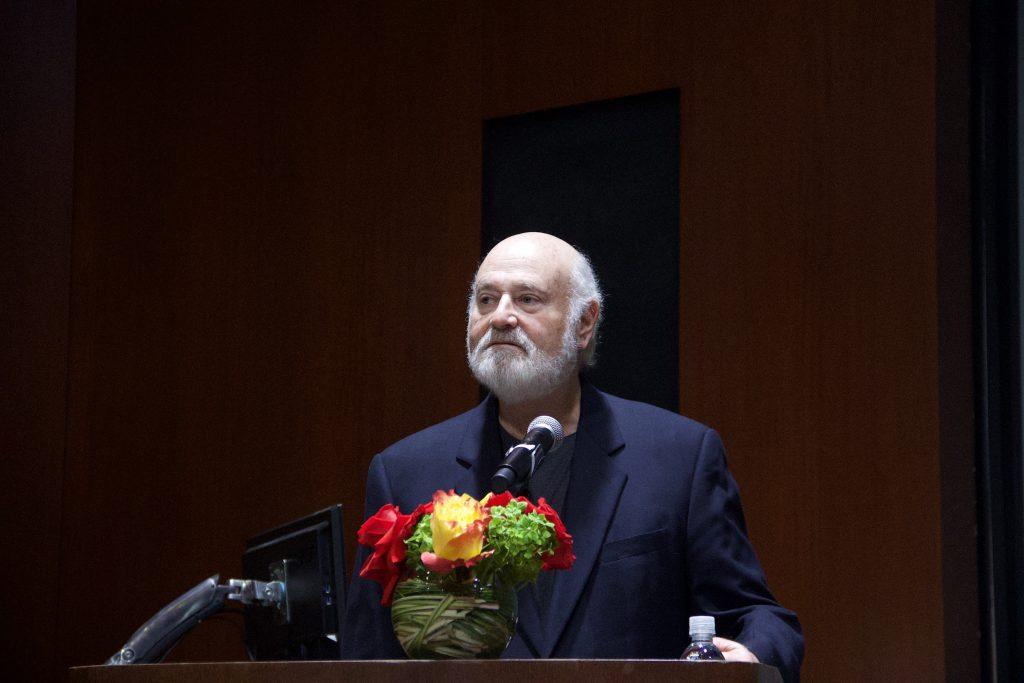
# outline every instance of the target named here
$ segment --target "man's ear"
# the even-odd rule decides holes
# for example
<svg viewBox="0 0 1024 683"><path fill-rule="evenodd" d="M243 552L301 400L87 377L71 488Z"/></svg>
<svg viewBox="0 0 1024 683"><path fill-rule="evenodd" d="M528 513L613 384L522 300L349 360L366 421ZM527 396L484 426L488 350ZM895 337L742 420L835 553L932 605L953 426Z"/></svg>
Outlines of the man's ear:
<svg viewBox="0 0 1024 683"><path fill-rule="evenodd" d="M591 300L584 310L577 327L577 341L579 349L587 348L592 339L600 311L600 306L596 300Z"/></svg>

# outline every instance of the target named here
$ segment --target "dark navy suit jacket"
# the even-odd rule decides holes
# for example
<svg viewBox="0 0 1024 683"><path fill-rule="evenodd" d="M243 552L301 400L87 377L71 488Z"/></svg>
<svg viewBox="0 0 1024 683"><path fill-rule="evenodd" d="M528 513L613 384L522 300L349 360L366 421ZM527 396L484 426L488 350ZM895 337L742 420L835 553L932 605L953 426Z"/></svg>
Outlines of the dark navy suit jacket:
<svg viewBox="0 0 1024 683"><path fill-rule="evenodd" d="M673 413L652 406L607 395L583 381L581 409L568 493L561 515L572 538L577 559L571 570L556 572L546 625L541 623L531 590L520 591L520 615L517 633L503 656L513 658L678 658L688 643L688 616L714 615L718 634L742 642L763 662L778 666L786 680L797 680L803 653L803 639L796 615L775 602L747 536L736 484L727 470L722 442L712 429ZM369 469L365 513L371 515L388 502L408 513L440 489L482 497L501 459L496 402L492 396L468 412L406 438L374 457ZM343 658L404 658L391 629L389 610L380 606L380 585L357 577L368 551L360 547L350 591L342 647Z"/></svg>

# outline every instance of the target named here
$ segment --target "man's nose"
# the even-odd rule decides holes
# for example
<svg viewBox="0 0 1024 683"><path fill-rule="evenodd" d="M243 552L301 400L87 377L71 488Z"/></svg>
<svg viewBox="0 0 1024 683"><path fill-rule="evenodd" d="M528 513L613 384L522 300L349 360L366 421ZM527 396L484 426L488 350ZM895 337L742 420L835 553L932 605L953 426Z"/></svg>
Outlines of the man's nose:
<svg viewBox="0 0 1024 683"><path fill-rule="evenodd" d="M518 323L518 319L516 315L511 297L507 293L500 298L491 318L491 326L497 329L507 329L514 328Z"/></svg>

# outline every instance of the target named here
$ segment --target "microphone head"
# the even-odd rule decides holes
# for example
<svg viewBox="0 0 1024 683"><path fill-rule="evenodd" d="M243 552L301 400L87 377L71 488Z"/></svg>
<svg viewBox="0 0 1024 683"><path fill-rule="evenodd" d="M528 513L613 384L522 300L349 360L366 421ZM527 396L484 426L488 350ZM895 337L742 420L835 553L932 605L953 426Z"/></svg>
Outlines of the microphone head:
<svg viewBox="0 0 1024 683"><path fill-rule="evenodd" d="M553 451L559 448L564 438L564 431L562 426L556 419L549 416L542 415L537 417L529 424L528 433L532 432L537 428L545 429L551 433L553 441L548 451Z"/></svg>

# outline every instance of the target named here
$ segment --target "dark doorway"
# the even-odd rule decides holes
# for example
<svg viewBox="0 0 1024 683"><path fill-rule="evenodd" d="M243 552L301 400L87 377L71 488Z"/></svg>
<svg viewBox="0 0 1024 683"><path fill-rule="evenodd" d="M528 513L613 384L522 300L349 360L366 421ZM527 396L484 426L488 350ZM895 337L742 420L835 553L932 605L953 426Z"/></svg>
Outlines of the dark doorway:
<svg viewBox="0 0 1024 683"><path fill-rule="evenodd" d="M674 89L484 121L482 253L507 236L528 230L551 233L580 248L590 257L605 294L605 310L600 334L597 365L589 372L594 384L604 391L678 411L679 394L679 91Z"/></svg>

